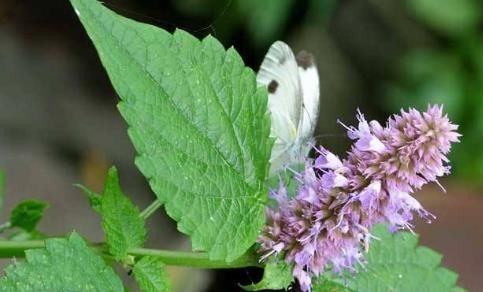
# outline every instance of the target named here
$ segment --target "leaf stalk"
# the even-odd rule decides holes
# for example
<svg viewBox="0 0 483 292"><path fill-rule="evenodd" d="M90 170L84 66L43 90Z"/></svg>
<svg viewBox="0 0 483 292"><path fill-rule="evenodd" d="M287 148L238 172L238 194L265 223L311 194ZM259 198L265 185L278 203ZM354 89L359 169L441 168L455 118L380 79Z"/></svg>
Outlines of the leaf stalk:
<svg viewBox="0 0 483 292"><path fill-rule="evenodd" d="M140 217L144 220L148 219L150 216L162 206L162 202L160 200L156 199L140 213Z"/></svg>
<svg viewBox="0 0 483 292"><path fill-rule="evenodd" d="M257 256L250 251L231 262L219 261L210 260L208 253L202 252L187 252L156 249L140 248L133 248L128 251L128 254L138 259L144 256L158 257L164 264L171 266L179 266L195 268L212 269L224 269L250 267L263 267L264 265L259 262ZM4 240L0 242L0 258L25 257L25 251L30 249L45 248L45 240L7 241ZM112 256L108 254L103 242L89 245L94 249L101 253L105 258L111 258Z"/></svg>

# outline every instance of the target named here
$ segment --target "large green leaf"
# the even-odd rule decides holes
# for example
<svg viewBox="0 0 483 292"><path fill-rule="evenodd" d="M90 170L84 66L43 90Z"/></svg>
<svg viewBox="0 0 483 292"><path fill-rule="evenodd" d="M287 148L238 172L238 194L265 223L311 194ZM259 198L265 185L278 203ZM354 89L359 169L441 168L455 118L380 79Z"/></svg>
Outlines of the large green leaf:
<svg viewBox="0 0 483 292"><path fill-rule="evenodd" d="M122 99L118 107L129 126L129 135L138 153L136 164L149 181L154 192L165 205L168 214L178 222L178 229L191 236L193 249L208 251L211 259L223 259L230 261L244 253L254 242L264 222L264 206L267 199L267 192L263 183L266 177L272 142L269 137L270 123L267 111L267 96L266 89L256 87L255 73L246 67L233 47L225 51L221 44L209 35L201 42L180 29L172 35L161 29L124 18L107 9L95 0L72 0L72 4L93 42L116 90Z"/></svg>
<svg viewBox="0 0 483 292"><path fill-rule="evenodd" d="M124 258L130 248L139 247L143 247L146 232L144 226L144 221L140 216L139 210L123 193L119 184L119 180L116 168L112 167L108 172L103 193L100 199L101 204L99 208L102 218L102 225L106 238L110 253L118 259Z"/></svg>
<svg viewBox="0 0 483 292"><path fill-rule="evenodd" d="M330 279L319 280L314 287L313 291L350 291L367 292L404 291L423 291L427 292L452 291L465 291L456 286L458 275L440 265L442 256L429 248L422 246L417 246L418 236L407 232L389 233L386 226L380 225L375 227L372 233L381 240L372 240L369 252L366 257L367 263L364 267L359 266L357 275L347 275L345 279Z"/></svg>
<svg viewBox="0 0 483 292"><path fill-rule="evenodd" d="M137 261L133 269L134 275L139 286L141 291L146 292L166 292L171 291L171 284L165 269L165 265L163 263L160 259L155 257L145 256L139 261Z"/></svg>
<svg viewBox="0 0 483 292"><path fill-rule="evenodd" d="M30 291L34 292L45 291L70 291L74 292L95 291L125 291L121 281L110 267L106 265L103 259L87 246L83 239L77 233L73 233L66 239L50 239L46 241L46 247L41 249L26 250L26 261L17 263L6 268L5 272L6 276L0 280L0 291L6 291L25 292Z"/></svg>

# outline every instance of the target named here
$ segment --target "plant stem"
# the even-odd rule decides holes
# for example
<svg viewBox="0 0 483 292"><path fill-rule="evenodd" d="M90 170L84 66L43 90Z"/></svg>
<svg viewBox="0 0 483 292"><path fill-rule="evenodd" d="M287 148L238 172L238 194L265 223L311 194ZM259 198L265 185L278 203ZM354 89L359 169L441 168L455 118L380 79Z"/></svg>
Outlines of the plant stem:
<svg viewBox="0 0 483 292"><path fill-rule="evenodd" d="M250 267L262 267L263 265L258 262L258 258L254 255L250 253L245 254L231 262L228 263L224 261L216 261L210 260L207 253L184 252L164 250L140 248L134 248L129 251L129 254L137 257L144 256L151 256L160 258L166 265L192 267L196 268L215 269Z"/></svg>
<svg viewBox="0 0 483 292"><path fill-rule="evenodd" d="M162 203L157 199L155 199L149 206L140 213L141 218L142 218L145 220L151 216L154 212L162 206Z"/></svg>
<svg viewBox="0 0 483 292"><path fill-rule="evenodd" d="M28 241L0 241L0 258L23 257L26 249L41 248L45 246L45 240L30 240Z"/></svg>
<svg viewBox="0 0 483 292"><path fill-rule="evenodd" d="M195 268L218 269L232 268L249 267L262 267L263 265L259 263L257 257L253 254L249 253L245 254L229 263L222 261L214 261L210 260L207 253L184 252L142 248L132 248L128 253L137 258L144 256L150 256L159 258L165 265L191 267ZM0 241L0 258L23 257L25 256L25 250L45 247L45 240L30 240L28 241ZM91 248L95 249L107 257L111 257L107 252L103 244L91 244Z"/></svg>

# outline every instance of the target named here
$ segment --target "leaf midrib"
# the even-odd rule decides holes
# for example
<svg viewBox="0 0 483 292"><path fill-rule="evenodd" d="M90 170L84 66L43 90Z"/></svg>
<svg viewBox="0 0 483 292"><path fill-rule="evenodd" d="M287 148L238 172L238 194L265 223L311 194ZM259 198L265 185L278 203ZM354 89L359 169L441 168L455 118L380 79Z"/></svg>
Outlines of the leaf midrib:
<svg viewBox="0 0 483 292"><path fill-rule="evenodd" d="M197 63L192 65L196 71L197 70L200 76L207 76L208 81L207 83L209 87L211 92L214 94L216 103L221 112L226 123L230 125L229 129L230 129L232 135L235 139L238 152L238 160L241 165L242 171L244 175L246 172L245 164L243 160L244 156L243 150L239 139L237 135L234 127L234 123L228 114L225 110L221 102L220 97L214 87L211 80L211 74L206 74L204 68L201 64ZM190 83L186 79L187 74L183 65L181 68L185 74L183 74L183 79L186 81L185 84L188 84L188 88L192 96L195 96L192 89ZM227 53L223 54L223 61L221 62L221 66L226 65L226 61ZM200 54L204 53L205 46L204 48L202 40L199 44L201 48ZM220 155L229 164L231 168L235 169L228 161L224 155ZM180 59L178 54L174 54L180 64L182 62ZM212 141L212 144L216 145ZM207 139L210 141L212 139ZM215 147L217 150L219 149ZM170 43L173 44L174 42Z"/></svg>

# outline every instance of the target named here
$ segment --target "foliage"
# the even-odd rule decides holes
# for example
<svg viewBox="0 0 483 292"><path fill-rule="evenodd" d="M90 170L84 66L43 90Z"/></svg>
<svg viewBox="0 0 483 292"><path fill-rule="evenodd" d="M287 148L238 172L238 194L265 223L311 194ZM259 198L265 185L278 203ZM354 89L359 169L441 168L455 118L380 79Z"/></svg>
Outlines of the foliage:
<svg viewBox="0 0 483 292"><path fill-rule="evenodd" d="M320 277L314 285L313 288L313 292L355 292L349 288L345 283L341 283L336 279L332 279L328 276L324 277Z"/></svg>
<svg viewBox="0 0 483 292"><path fill-rule="evenodd" d="M11 227L18 227L23 229L28 232L30 232L34 230L41 219L44 211L49 205L44 202L36 200L25 200L17 205L12 211L10 217L10 221Z"/></svg>
<svg viewBox="0 0 483 292"><path fill-rule="evenodd" d="M129 248L142 247L145 240L144 220L140 216L138 209L122 192L119 184L119 180L116 168L112 167L107 174L106 181L103 193L101 197L101 203L99 208L102 218L102 227L106 236L106 240L110 253L118 259L126 258Z"/></svg>
<svg viewBox="0 0 483 292"><path fill-rule="evenodd" d="M21 262L10 266L5 270L6 276L0 280L0 291L7 291L120 291L124 291L122 283L110 266L106 265L102 258L87 246L85 242L78 234L74 232L66 239L50 239L46 241L46 247L41 249L35 249L26 251L26 258L25 262Z"/></svg>
<svg viewBox="0 0 483 292"><path fill-rule="evenodd" d="M165 265L160 259L153 257L146 256L136 263L133 269L133 272L141 291L151 292L160 292L171 291L171 285L167 274L165 270Z"/></svg>
<svg viewBox="0 0 483 292"><path fill-rule="evenodd" d="M10 231L5 236L11 241L18 241L32 239L40 239L45 237L44 234L36 229L37 225L43 217L45 209L50 206L45 202L37 200L29 199L21 202L11 211L9 220L1 225L0 226L0 234L6 231ZM5 174L0 171L0 210L1 210L3 203L5 183Z"/></svg>
<svg viewBox="0 0 483 292"><path fill-rule="evenodd" d="M119 184L119 179L116 167L111 167L107 174L104 189L102 195L96 193L84 186L80 185L76 185L85 193L88 198L92 208L102 215L102 227L106 236L106 242L109 248L110 253L118 259L126 259L129 248L142 247L145 241L146 233L144 225L144 221L141 217L138 208L132 203L128 197L124 195Z"/></svg>
<svg viewBox="0 0 483 292"><path fill-rule="evenodd" d="M284 262L277 262L273 261L266 264L262 280L260 282L249 285L242 286L243 289L247 291L257 291L269 289L274 290L287 289L293 281L292 269L292 265L288 265Z"/></svg>
<svg viewBox="0 0 483 292"><path fill-rule="evenodd" d="M153 190L165 206L169 215L177 221L179 230L191 236L194 250L207 250L213 259L235 260L252 245L264 221L264 205L267 193L264 184L271 147L269 136L270 123L266 112L267 94L265 89L256 87L255 74L243 65L241 58L234 49L225 50L213 37L207 37L201 42L179 29L172 35L162 30L126 19L108 10L96 1L73 0L73 4L94 44L115 88L122 99L118 109L129 124L129 135L139 154L135 163L148 179Z"/></svg>
<svg viewBox="0 0 483 292"><path fill-rule="evenodd" d="M171 286L165 266L169 264L211 268L229 268L262 265L254 252L257 238L265 220L268 190L278 184L278 180L291 181L288 192L295 193L294 176L292 172L281 173L280 178L266 180L272 143L267 105L267 89L257 88L254 72L245 66L241 58L233 48L225 50L215 38L209 36L200 41L180 29L171 34L161 29L127 19L109 10L96 0L70 0L75 10L96 48L115 89L121 98L119 109L128 126L128 133L137 151L136 165L147 179L157 197L155 203L162 202L169 216L177 221L179 230L192 238L193 250L206 253L187 253L143 248L146 239L145 218L149 212L141 212L121 190L117 171L114 167L109 170L102 195L80 185L91 205L101 216L106 242L98 244L87 243L76 231L63 238L48 238L35 228L48 204L34 200L23 201L11 212L10 221L0 225L0 233L15 227L19 228L0 241L0 256L25 256L25 260L9 266L0 282L0 291L125 291L122 282L110 265L120 262L127 271L132 271L141 291L171 291ZM373 231L379 239L372 244L365 265L358 267L359 273L341 278L328 273L316 281L315 291L375 291L398 290L458 291L456 274L440 266L441 255L425 247L417 247L417 237L408 233L390 234L381 226ZM426 78L436 80L425 96L430 99L436 96L446 98L454 114L464 116L454 100L463 96L458 87L469 86L450 71L460 66L460 60L444 53L430 59L423 53L407 63L410 83ZM253 14L249 26L258 41L265 42L281 28L294 1L267 1L267 9ZM285 289L293 283L293 267L282 260L264 263L264 277L259 283L244 286L244 290ZM447 11L430 11L430 0L414 5L434 28L446 32L445 26L440 24ZM467 30L474 22L462 23L460 14L451 16L453 21L459 23L459 30ZM259 5L255 0L236 4L248 16L251 5ZM0 171L0 199L3 195L4 175ZM394 87L395 96L406 90ZM158 204L149 206L151 212ZM442 82L447 87L437 88ZM477 66L483 70L483 61Z"/></svg>
<svg viewBox="0 0 483 292"><path fill-rule="evenodd" d="M78 187L87 197L89 201L90 206L96 211L99 213L101 213L101 208L102 200L101 195L80 184L75 184L74 186Z"/></svg>
<svg viewBox="0 0 483 292"><path fill-rule="evenodd" d="M320 279L319 284L314 287L314 291L389 291L464 291L456 286L457 276L454 272L440 266L442 256L429 248L422 246L417 246L419 236L406 232L399 232L395 234L391 234L384 225L377 225L372 232L376 238L371 244L370 249L366 257L367 263L359 266L357 274L349 274L342 280L329 275L324 279Z"/></svg>

